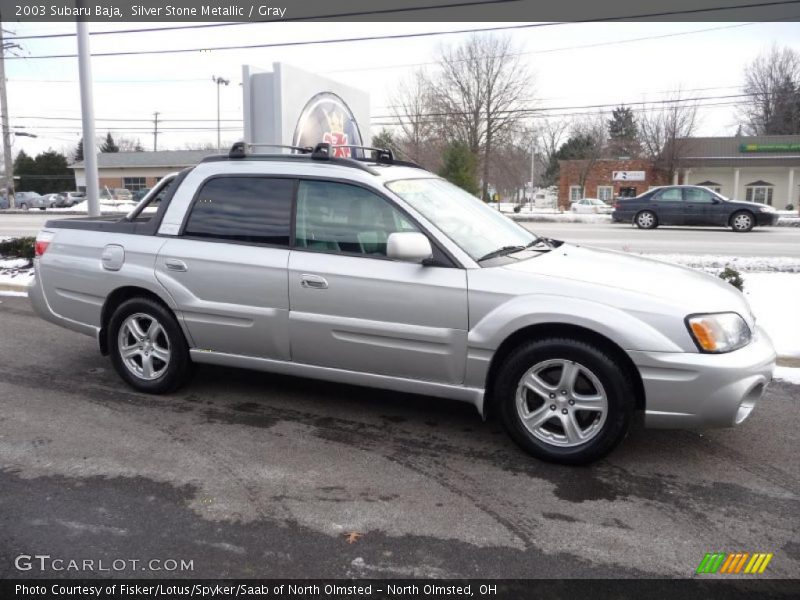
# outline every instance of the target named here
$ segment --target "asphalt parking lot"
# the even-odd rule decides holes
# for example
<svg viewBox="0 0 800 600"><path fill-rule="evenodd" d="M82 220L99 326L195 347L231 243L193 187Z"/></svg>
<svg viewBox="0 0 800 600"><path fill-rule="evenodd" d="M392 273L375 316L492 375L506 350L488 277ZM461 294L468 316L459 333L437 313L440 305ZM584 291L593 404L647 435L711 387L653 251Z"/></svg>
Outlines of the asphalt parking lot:
<svg viewBox="0 0 800 600"><path fill-rule="evenodd" d="M749 421L738 429L701 432L635 430L613 455L590 468L567 468L540 463L517 450L495 422L483 423L470 407L440 400L222 368L202 368L188 388L165 398L142 395L123 386L90 339L46 323L33 314L26 298L0 297L0 577L92 576L87 572L17 571L13 559L21 554L44 554L65 559L193 561L192 572L170 572L171 577L690 577L707 551L774 552L766 577L800 578L800 462L798 456L800 388L775 381ZM111 575L147 577L165 574L127 566Z"/></svg>

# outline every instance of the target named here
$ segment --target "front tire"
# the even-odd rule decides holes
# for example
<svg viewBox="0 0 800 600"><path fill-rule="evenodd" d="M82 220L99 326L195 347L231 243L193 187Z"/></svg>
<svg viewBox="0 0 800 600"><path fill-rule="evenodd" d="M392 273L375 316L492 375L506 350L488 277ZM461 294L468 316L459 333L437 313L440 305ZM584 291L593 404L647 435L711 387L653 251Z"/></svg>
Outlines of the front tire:
<svg viewBox="0 0 800 600"><path fill-rule="evenodd" d="M120 377L136 390L153 394L162 394L172 392L185 384L191 373L191 360L187 343L178 323L172 313L160 303L148 298L134 298L124 302L114 311L107 329L107 342L113 364Z"/></svg>
<svg viewBox="0 0 800 600"><path fill-rule="evenodd" d="M27 212L29 209L28 205L26 203L22 203L19 207L20 209Z"/></svg>
<svg viewBox="0 0 800 600"><path fill-rule="evenodd" d="M590 343L568 338L549 338L526 343L511 353L498 372L494 391L504 426L514 441L533 456L551 462L573 465L586 464L607 455L627 434L636 404L629 375L607 354Z"/></svg>
<svg viewBox="0 0 800 600"><path fill-rule="evenodd" d="M634 221L638 228L643 229L655 229L658 225L658 220L656 215L653 211L645 210L638 213L635 218Z"/></svg>
<svg viewBox="0 0 800 600"><path fill-rule="evenodd" d="M745 210L733 214L730 221L730 225L733 231L743 233L751 231L755 225L755 219L753 214Z"/></svg>

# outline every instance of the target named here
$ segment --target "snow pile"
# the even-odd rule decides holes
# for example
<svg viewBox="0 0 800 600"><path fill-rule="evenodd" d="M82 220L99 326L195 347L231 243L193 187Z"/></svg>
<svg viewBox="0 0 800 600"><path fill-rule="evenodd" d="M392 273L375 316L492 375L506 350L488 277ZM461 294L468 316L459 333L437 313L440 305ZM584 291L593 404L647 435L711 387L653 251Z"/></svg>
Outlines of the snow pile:
<svg viewBox="0 0 800 600"><path fill-rule="evenodd" d="M22 258L0 258L0 293L7 294L12 293L16 294L20 292L16 288L23 286L29 286L33 280L34 276L34 269L30 260ZM8 289L15 290L9 293ZM26 293L22 292L23 296Z"/></svg>
<svg viewBox="0 0 800 600"><path fill-rule="evenodd" d="M800 313L797 306L797 301L800 297L800 275L788 273L749 273L744 275L744 293L756 318L758 325L765 329L772 340L779 356L800 357Z"/></svg>
<svg viewBox="0 0 800 600"><path fill-rule="evenodd" d="M100 207L101 213L118 214L126 214L138 204L131 201L121 201L100 199ZM85 200L71 207L56 208L48 209L48 212L64 212L68 213L75 212L88 214L88 201Z"/></svg>
<svg viewBox="0 0 800 600"><path fill-rule="evenodd" d="M774 378L791 384L800 385L800 368L785 367L779 366L775 368L774 374Z"/></svg>
<svg viewBox="0 0 800 600"><path fill-rule="evenodd" d="M790 257L743 257L719 255L655 254L642 254L642 256L678 265L702 270L716 275L725 268L729 267L743 273L779 272L784 273L800 273L800 258Z"/></svg>

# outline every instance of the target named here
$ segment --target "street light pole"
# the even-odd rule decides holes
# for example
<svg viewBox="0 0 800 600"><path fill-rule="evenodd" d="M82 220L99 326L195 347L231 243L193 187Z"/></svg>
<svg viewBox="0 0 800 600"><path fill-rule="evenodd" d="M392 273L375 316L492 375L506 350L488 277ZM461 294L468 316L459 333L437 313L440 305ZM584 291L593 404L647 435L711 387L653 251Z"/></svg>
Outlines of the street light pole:
<svg viewBox="0 0 800 600"><path fill-rule="evenodd" d="M531 156L530 179L530 186L529 208L529 212L532 212L534 192L534 186L535 164L535 140L533 140L531 144Z"/></svg>
<svg viewBox="0 0 800 600"><path fill-rule="evenodd" d="M2 121L2 139L4 159L5 177L5 187L10 209L15 207L13 173L13 162L11 152L11 133L9 123L4 62L5 58L5 43L3 37L2 27L0 28L0 118Z"/></svg>
<svg viewBox="0 0 800 600"><path fill-rule="evenodd" d="M93 107L92 78L88 26L86 21L78 20L77 25L78 59L80 86L83 138L84 160L84 168L88 209L89 216L99 216L99 188Z"/></svg>
<svg viewBox="0 0 800 600"><path fill-rule="evenodd" d="M217 92L217 144L218 152L222 153L221 152L221 129L220 106L220 85L229 85L230 81L221 77L216 76L212 76L212 81L216 82Z"/></svg>

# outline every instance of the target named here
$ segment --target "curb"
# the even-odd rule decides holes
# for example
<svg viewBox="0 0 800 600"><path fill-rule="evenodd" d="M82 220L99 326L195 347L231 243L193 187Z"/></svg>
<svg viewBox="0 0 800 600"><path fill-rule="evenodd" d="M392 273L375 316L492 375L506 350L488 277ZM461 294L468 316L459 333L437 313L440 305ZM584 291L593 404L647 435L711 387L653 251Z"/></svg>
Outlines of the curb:
<svg viewBox="0 0 800 600"><path fill-rule="evenodd" d="M4 291L9 292L21 292L27 294L30 286L28 285L8 283L0 283L0 292Z"/></svg>

